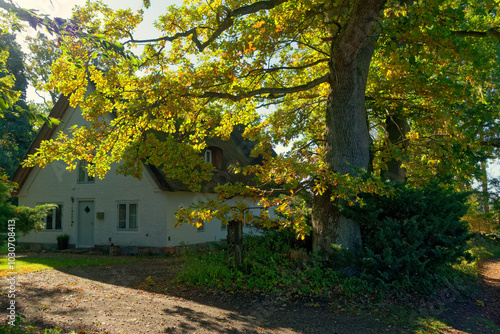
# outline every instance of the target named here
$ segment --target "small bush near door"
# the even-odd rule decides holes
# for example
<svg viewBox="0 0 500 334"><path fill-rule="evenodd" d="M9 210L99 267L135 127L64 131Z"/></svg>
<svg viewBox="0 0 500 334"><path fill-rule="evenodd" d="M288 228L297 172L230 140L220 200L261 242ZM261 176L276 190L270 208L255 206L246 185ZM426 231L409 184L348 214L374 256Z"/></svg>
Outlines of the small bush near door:
<svg viewBox="0 0 500 334"><path fill-rule="evenodd" d="M61 250L67 249L69 244L69 240L70 236L68 234L64 234L56 237L58 245L58 249Z"/></svg>

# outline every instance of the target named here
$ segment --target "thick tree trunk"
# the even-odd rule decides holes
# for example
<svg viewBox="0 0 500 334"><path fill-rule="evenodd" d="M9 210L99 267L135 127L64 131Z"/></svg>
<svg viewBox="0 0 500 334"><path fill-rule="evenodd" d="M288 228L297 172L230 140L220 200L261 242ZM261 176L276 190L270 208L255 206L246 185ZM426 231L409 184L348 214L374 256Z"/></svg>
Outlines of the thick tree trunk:
<svg viewBox="0 0 500 334"><path fill-rule="evenodd" d="M326 112L325 151L324 164L329 170L341 174L355 174L353 167L368 170L369 165L371 140L366 119L365 96L366 83L370 64L374 49L372 31L375 22L386 1L382 0L369 0L356 3L349 20L332 44L332 59L330 65L330 87ZM313 250L329 253L333 251L332 244L340 245L345 248L354 249L360 247L362 243L359 223L342 215L336 205L343 205L332 197L335 192L334 186L330 185L324 193L316 195L313 200L312 222L313 226Z"/></svg>
<svg viewBox="0 0 500 334"><path fill-rule="evenodd" d="M404 141L409 130L409 128L405 117L397 114L392 114L387 117L385 127L389 144L395 146L399 145L404 150L407 146ZM395 157L386 162L388 168L381 170L381 175L383 179L388 180L392 182L403 183L406 181L406 170L402 166L401 158Z"/></svg>
<svg viewBox="0 0 500 334"><path fill-rule="evenodd" d="M354 62L348 67L336 68L334 73L337 83L330 89L327 107L326 124L326 137L325 164L333 171L340 174L357 174L352 167L368 169L370 158L370 148L371 140L366 120L365 97L366 80L373 48L371 44L367 43ZM359 224L355 221L341 215L337 206L339 201L332 202L332 194L335 190L331 187L324 193L315 197L313 205L313 249L326 251L327 253L332 249L331 244L337 244L350 249L355 249L362 244Z"/></svg>

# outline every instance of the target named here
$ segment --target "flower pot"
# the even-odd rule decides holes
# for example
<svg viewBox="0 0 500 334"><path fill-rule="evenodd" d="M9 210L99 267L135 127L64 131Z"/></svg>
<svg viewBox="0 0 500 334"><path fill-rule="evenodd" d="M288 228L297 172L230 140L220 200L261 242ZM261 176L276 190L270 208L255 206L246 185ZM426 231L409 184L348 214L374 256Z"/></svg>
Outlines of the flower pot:
<svg viewBox="0 0 500 334"><path fill-rule="evenodd" d="M64 239L59 239L57 240L58 246L58 250L61 250L68 249L68 247L69 239L63 238Z"/></svg>

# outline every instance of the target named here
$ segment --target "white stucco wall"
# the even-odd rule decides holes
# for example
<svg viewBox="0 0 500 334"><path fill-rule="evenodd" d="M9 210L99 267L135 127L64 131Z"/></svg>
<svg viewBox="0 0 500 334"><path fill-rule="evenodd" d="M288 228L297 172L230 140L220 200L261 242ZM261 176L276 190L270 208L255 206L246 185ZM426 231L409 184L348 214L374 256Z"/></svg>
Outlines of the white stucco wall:
<svg viewBox="0 0 500 334"><path fill-rule="evenodd" d="M221 223L217 221L213 221L205 224L203 230L199 230L194 226L190 224L182 224L177 227L174 227L175 219L175 212L182 206L186 207L193 203L206 200L206 199L216 197L212 194L206 194L186 192L172 192L168 194L166 203L168 214L166 217L167 233L170 246L176 246L184 244L193 244L214 241L218 241L226 237L226 229L221 229Z"/></svg>
<svg viewBox="0 0 500 334"><path fill-rule="evenodd" d="M81 184L77 183L77 171L71 172L64 169L64 164L56 162L43 169L35 168L22 190L19 196L20 205L33 206L43 203L55 203L63 205L62 220L62 230L43 231L20 238L21 242L55 243L55 237L60 234L66 233L70 235L70 243L75 244L77 239L78 223L78 202L89 200L94 201L94 212L104 212L104 219L94 219L94 245L108 245L112 242L116 245L151 246L159 247L166 245L166 226L165 222L166 210L166 194L158 189L152 180L146 174L142 180L114 174L113 168L103 180L96 179L95 183ZM118 202L132 202L138 204L138 227L136 231L124 231L118 230Z"/></svg>
<svg viewBox="0 0 500 334"><path fill-rule="evenodd" d="M178 227L174 227L175 219L175 212L182 206L187 206L191 203L215 197L215 194L205 194L186 192L164 192L159 189L149 175L145 172L142 180L115 174L113 170L102 180L96 179L95 183L81 184L77 183L77 173L66 170L64 164L56 162L43 169L38 167L34 169L19 196L20 205L33 206L44 203L55 203L63 205L62 220L62 230L46 230L39 232L33 232L19 239L20 242L56 243L56 236L65 233L70 235L70 244L75 244L78 248L78 202L83 201L94 200L95 212L104 212L104 219L100 220L96 218L94 222L94 245L108 245L113 244L123 246L168 247L183 245L188 245L225 239L227 235L227 229L222 227L221 222L215 220L205 224L202 231L189 224L182 224ZM138 231L123 231L118 229L118 206L119 202L132 202L138 204ZM245 227L243 232L249 232L249 228Z"/></svg>

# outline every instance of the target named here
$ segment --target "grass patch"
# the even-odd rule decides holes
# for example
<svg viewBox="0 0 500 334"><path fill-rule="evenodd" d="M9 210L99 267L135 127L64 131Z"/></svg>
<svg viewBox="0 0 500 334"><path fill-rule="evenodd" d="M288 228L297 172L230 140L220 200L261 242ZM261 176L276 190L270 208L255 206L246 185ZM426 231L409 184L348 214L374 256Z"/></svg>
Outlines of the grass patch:
<svg viewBox="0 0 500 334"><path fill-rule="evenodd" d="M87 331L83 330L79 330L78 332L64 330L59 327L42 329L37 326L30 325L26 320L26 316L17 314L16 317L14 326L12 326L7 322L0 324L0 333L5 334L87 334Z"/></svg>
<svg viewBox="0 0 500 334"><path fill-rule="evenodd" d="M443 333L452 329L454 329L441 321L433 318L418 318L417 323L419 328L414 332L417 334L438 334Z"/></svg>
<svg viewBox="0 0 500 334"><path fill-rule="evenodd" d="M470 241L470 253L476 258L483 260L493 258L500 257L500 241L494 239L486 235L475 234L474 238Z"/></svg>
<svg viewBox="0 0 500 334"><path fill-rule="evenodd" d="M9 272L15 272L20 274L50 269L58 269L75 267L86 266L91 266L138 261L140 259L132 258L117 259L113 258L49 258L27 257L22 258L16 258L15 263L16 269L12 270L8 268L8 258L0 258L0 277L9 276Z"/></svg>

